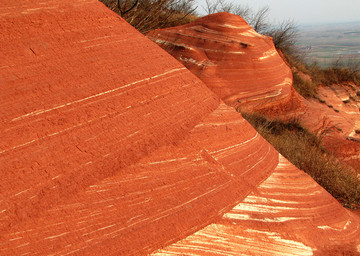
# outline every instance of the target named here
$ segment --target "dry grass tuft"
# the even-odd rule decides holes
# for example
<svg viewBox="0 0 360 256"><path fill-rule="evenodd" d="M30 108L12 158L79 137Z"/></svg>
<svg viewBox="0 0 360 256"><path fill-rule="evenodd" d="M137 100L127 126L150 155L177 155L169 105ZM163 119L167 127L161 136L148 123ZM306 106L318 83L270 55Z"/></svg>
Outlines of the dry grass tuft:
<svg viewBox="0 0 360 256"><path fill-rule="evenodd" d="M298 73L299 72L293 72L293 86L297 92L301 95L306 98L314 98L318 95L317 94L318 85L314 83L311 81L306 81L301 78Z"/></svg>
<svg viewBox="0 0 360 256"><path fill-rule="evenodd" d="M322 68L315 63L311 65L306 65L301 57L293 54L289 54L287 51L282 54L280 54L289 65L289 66L294 68L293 75L293 86L297 92L301 95L306 98L315 98L321 101L318 97L317 90L319 86L328 86L330 87L334 85L348 84L352 83L360 87L360 61L356 61L347 63L342 62L340 59L333 63L330 67L326 68ZM311 81L306 81L299 76L299 71L311 77ZM357 95L360 96L360 90Z"/></svg>
<svg viewBox="0 0 360 256"><path fill-rule="evenodd" d="M360 73L359 73L357 68L354 68L345 66L341 66L334 64L334 65L328 68L323 69L318 67L317 65L313 65L308 67L309 73L310 73L313 80L318 84L329 86L336 84L340 84L352 82L356 84L356 85L360 85Z"/></svg>
<svg viewBox="0 0 360 256"><path fill-rule="evenodd" d="M263 116L256 114L251 114L243 113L244 118L248 120L257 131L285 157L296 166L307 173L318 183L345 206L352 208L360 207L360 181L357 177L354 171L344 166L335 159L331 154L321 147L321 142L319 138L304 128L295 120L286 123L279 121L269 121Z"/></svg>
<svg viewBox="0 0 360 256"><path fill-rule="evenodd" d="M99 0L102 2L110 9L118 14L139 31L144 34L146 34L150 31L155 29L183 25L197 19L195 11L196 8L194 0Z"/></svg>

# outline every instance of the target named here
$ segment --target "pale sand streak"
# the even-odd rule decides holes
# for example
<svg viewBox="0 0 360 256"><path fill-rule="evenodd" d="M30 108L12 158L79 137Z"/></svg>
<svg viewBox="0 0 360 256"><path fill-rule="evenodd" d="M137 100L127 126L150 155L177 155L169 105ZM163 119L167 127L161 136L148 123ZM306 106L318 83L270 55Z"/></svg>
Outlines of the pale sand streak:
<svg viewBox="0 0 360 256"><path fill-rule="evenodd" d="M131 224L126 227L121 228L105 235L111 235L111 234L119 232L123 230L131 228L133 226L146 221L153 222L154 222L161 219L166 217L166 216L170 215L173 211L183 207L184 206L193 202L209 194L221 189L226 186L231 182L229 181L225 183L200 195L194 198L183 203L172 208L166 210L154 216L147 218L145 218L139 221L135 222Z"/></svg>
<svg viewBox="0 0 360 256"><path fill-rule="evenodd" d="M236 26L229 24L217 24L217 26L222 27L230 28L239 29L244 29L248 28L248 25Z"/></svg>
<svg viewBox="0 0 360 256"><path fill-rule="evenodd" d="M115 43L127 41L127 39L121 39L123 40L110 41L102 43L97 44L84 47L86 49L95 47L104 45L109 44L113 44Z"/></svg>
<svg viewBox="0 0 360 256"><path fill-rule="evenodd" d="M210 154L213 154L221 152L237 147L248 143L255 139L259 136L259 133L256 133L255 136L241 143L227 147L219 150L210 152Z"/></svg>
<svg viewBox="0 0 360 256"><path fill-rule="evenodd" d="M11 148L6 149L0 152L0 154L2 154L11 150L15 149L20 148L33 143L42 139L54 136L65 132L74 128L83 126L85 124L89 124L95 121L102 119L111 115L115 113L116 112L114 112L106 115L104 115L96 119L90 120L85 123L81 123L71 127L69 127L65 129L48 135L43 137L38 138L22 144L15 146Z"/></svg>
<svg viewBox="0 0 360 256"><path fill-rule="evenodd" d="M45 10L45 9L49 10L53 9L57 9L57 7L39 7L41 8L28 9L20 13L25 14L30 14L28 13L41 10Z"/></svg>
<svg viewBox="0 0 360 256"><path fill-rule="evenodd" d="M146 221L153 222L163 218L169 215L173 211L186 205L207 195L216 191L217 190L221 189L229 183L231 181L229 181L208 191L194 198L172 208L159 213L154 216L147 218L141 219L128 225L128 226L118 229L109 233L104 234L104 236L115 235L112 237L115 237L119 234L115 234L121 231L132 227L133 226ZM100 228L92 232L83 234L83 236L102 230L116 226L116 224L115 224L102 228ZM52 239L66 234L60 234L62 235L48 237L48 239ZM94 216L99 214L100 213L96 213L92 215ZM73 253L74 251L67 254L69 254ZM82 249L78 249L77 252L78 251Z"/></svg>
<svg viewBox="0 0 360 256"><path fill-rule="evenodd" d="M282 238L281 234L276 232L258 231L259 230L247 229L237 233L229 232L232 228L219 224L212 224L188 237L163 249L158 250L154 252L151 255L204 255L204 251L206 255L280 255L313 255L312 248L306 246L300 242Z"/></svg>
<svg viewBox="0 0 360 256"><path fill-rule="evenodd" d="M97 97L111 93L130 86L146 81L166 75L177 71L183 70L187 69L185 67L183 68L173 69L164 73L147 78L139 80L129 84L110 90L90 96L82 99L71 102L51 108L52 109L41 110L37 110L35 111L19 117L12 119L12 121L20 120L27 117L39 115L53 110L62 108L73 104L78 103ZM69 130L74 128L79 127L92 122L106 117L114 113L110 113L108 114L96 119L88 121L85 123L81 123L77 125L70 127L58 132L53 133L47 136L32 140L22 144L0 151L0 155L11 150L26 146L47 137L51 137L61 133L63 133ZM129 107L125 108L128 109Z"/></svg>
<svg viewBox="0 0 360 256"><path fill-rule="evenodd" d="M65 232L63 233L58 235L52 236L47 237L43 239L52 239L60 237L70 233L71 232Z"/></svg>
<svg viewBox="0 0 360 256"><path fill-rule="evenodd" d="M262 57L259 57L259 60L263 60L274 56L278 53L277 52L275 49L272 49L266 52L264 52Z"/></svg>
<svg viewBox="0 0 360 256"><path fill-rule="evenodd" d="M239 51L224 51L217 49L208 48L204 48L197 46L195 48L184 44L178 44L170 42L164 40L158 39L153 38L153 40L157 43L161 45L161 44L168 45L172 45L180 47L182 47L186 48L190 50L200 50L208 52L213 52L229 54L245 54L245 52Z"/></svg>
<svg viewBox="0 0 360 256"><path fill-rule="evenodd" d="M195 128L201 127L204 126L225 126L231 124L239 124L245 122L245 119L239 119L237 120L225 122L218 122L214 123L216 122L210 123L211 122L207 123L202 123L195 126Z"/></svg>
<svg viewBox="0 0 360 256"><path fill-rule="evenodd" d="M83 43L84 43L93 41L102 39L111 37L113 36L102 36L104 37L99 37L87 40L82 40L78 42Z"/></svg>
<svg viewBox="0 0 360 256"><path fill-rule="evenodd" d="M74 101L48 109L42 110L37 110L27 114L12 119L12 121L16 121L30 116L34 116L38 115L54 110L78 103L94 98L114 92L124 88L126 88L139 83L163 76L177 71L183 70L187 69L184 67L182 68L172 69L161 74L146 78L127 84L120 87L103 92L93 95Z"/></svg>

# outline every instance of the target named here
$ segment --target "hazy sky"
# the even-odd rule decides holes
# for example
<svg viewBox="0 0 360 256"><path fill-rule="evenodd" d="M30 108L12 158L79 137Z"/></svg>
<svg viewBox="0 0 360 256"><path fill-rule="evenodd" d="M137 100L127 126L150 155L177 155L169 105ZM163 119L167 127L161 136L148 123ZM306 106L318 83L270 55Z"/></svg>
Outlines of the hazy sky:
<svg viewBox="0 0 360 256"><path fill-rule="evenodd" d="M343 22L360 21L360 0L227 0L227 2L231 2L235 4L246 5L256 10L261 7L266 6L270 6L270 20L275 21L281 21L289 19L293 19L298 24L321 23L330 23ZM200 6L198 8L199 12L203 12L201 5L204 5L205 0L197 0Z"/></svg>

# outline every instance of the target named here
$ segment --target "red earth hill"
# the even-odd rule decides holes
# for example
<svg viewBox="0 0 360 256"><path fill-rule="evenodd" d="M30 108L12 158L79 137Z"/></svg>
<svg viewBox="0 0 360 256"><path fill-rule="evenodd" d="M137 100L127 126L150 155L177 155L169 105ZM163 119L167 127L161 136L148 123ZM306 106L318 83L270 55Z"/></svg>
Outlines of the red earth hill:
<svg viewBox="0 0 360 256"><path fill-rule="evenodd" d="M207 255L216 254L310 255L314 253L360 252L360 217L344 208L312 179L289 163L268 143L232 108L221 102L200 80L163 50L97 1L91 0L45 0L40 2L0 0L1 59L0 76L1 80L0 103L0 255L137 255L174 253Z"/></svg>
<svg viewBox="0 0 360 256"><path fill-rule="evenodd" d="M348 104L344 107L338 107L337 103L327 104L321 103L317 100L307 100L297 93L292 86L292 72L290 68L283 60L275 48L271 38L257 33L239 16L227 13L217 13L199 19L191 23L182 26L152 31L148 36L175 57L197 76L216 94L228 105L240 108L244 112L260 112L275 119L286 120L296 119L306 128L315 133L324 137L324 145L342 160L360 171L360 125L358 121L360 117L359 102L355 100L354 104ZM320 90L320 95L326 94L328 102L333 101L343 101L353 95L360 94L360 88L352 88L353 92L339 92L345 90Z"/></svg>

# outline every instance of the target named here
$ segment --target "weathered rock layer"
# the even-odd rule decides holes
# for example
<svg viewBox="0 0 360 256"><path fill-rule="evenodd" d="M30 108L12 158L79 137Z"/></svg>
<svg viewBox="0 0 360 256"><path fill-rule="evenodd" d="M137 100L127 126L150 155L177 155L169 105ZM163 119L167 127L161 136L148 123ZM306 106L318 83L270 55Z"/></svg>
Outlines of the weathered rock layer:
<svg viewBox="0 0 360 256"><path fill-rule="evenodd" d="M360 171L360 135L358 119L360 115L358 102L341 108L336 108L329 103L328 106L321 104L317 101L307 100L298 94L292 87L292 73L290 68L283 60L275 48L271 38L257 33L239 16L227 13L217 13L199 19L189 24L177 27L157 30L150 32L148 36L160 45L181 62L196 75L228 105L240 108L245 112L259 112L273 118L287 121L295 118L306 128L315 133L324 137L324 146L337 155L339 159L351 165ZM360 93L360 89L352 87L342 91L343 95L327 90L328 97L338 102L342 96L348 98Z"/></svg>
<svg viewBox="0 0 360 256"><path fill-rule="evenodd" d="M359 252L358 239L358 225L352 221L355 215L346 211L325 191L308 176L296 168L280 155L278 164L275 170L268 179L263 182L239 204L225 214L215 222L192 235L176 243L154 253L154 255L272 255L338 255L342 253L348 255L355 255ZM337 211L335 215L333 210Z"/></svg>
<svg viewBox="0 0 360 256"><path fill-rule="evenodd" d="M285 108L294 108L296 103L293 98L292 79L292 72L277 52L270 37L264 36L257 33L239 16L227 13L217 13L199 19L189 24L171 28L156 30L149 33L149 37L167 50L197 76L229 105L236 106L241 104L243 108L248 107L260 109L273 105L279 106L280 101Z"/></svg>
<svg viewBox="0 0 360 256"><path fill-rule="evenodd" d="M162 249L181 254L184 248L174 249L181 243L196 241L200 243L214 228L217 232L210 243L229 254L233 251L247 253L251 244L256 248L265 248L270 255L281 252L271 244L275 241L289 254L307 254L333 246L343 246L353 252L359 251L360 219L344 208L312 180L281 157L237 112L220 101L200 80L164 51L98 2L90 0L43 1L37 4L32 1L1 1L0 10L1 50L0 57L3 61L0 68L1 85L0 118L0 255L142 255ZM199 254L215 254L210 250L202 250L201 246ZM311 189L311 195L305 194L304 187ZM319 238L319 242L313 240L310 233Z"/></svg>
<svg viewBox="0 0 360 256"><path fill-rule="evenodd" d="M330 87L320 87L318 92L319 97L323 103L321 103L314 101L310 103L313 108L326 109L330 112L327 116L329 121L328 124L332 130L332 132L338 137L330 136L325 137L325 144L342 160L359 170L360 170L360 88L351 83L346 83L341 85L333 85ZM341 146L339 148L339 142Z"/></svg>

